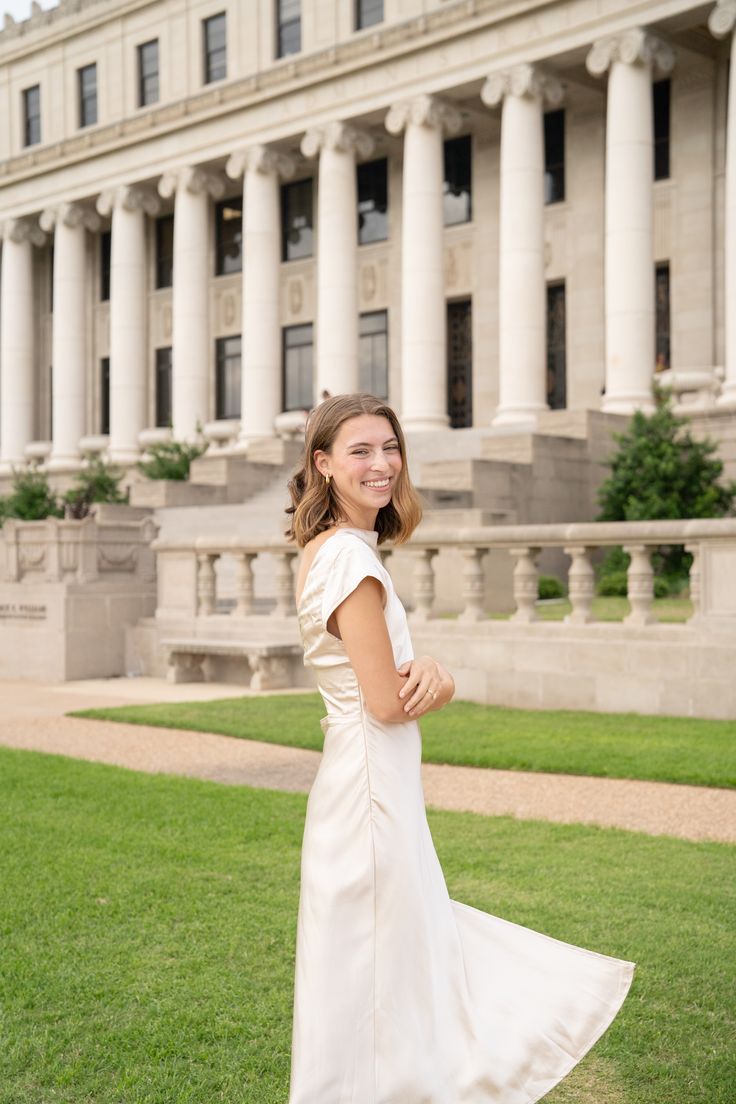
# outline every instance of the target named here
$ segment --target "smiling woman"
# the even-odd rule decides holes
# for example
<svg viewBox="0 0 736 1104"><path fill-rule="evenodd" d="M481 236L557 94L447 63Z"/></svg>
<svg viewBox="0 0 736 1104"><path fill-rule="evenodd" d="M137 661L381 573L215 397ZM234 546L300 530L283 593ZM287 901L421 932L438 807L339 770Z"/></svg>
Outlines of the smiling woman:
<svg viewBox="0 0 736 1104"><path fill-rule="evenodd" d="M421 737L416 718L447 705L454 693L454 679L430 656L414 658L405 612L375 548L388 538L405 542L420 519L419 502L408 475L403 433L393 410L370 395L343 395L325 400L307 422L304 464L290 484L292 524L288 534L305 549L297 582L299 624L307 665L313 667L325 706L323 756L308 801L303 843L297 935L290 1104L376 1104L380 1101L426 1104L533 1104L571 1070L611 1022L628 991L633 964L554 940L450 899L427 822L421 779Z"/></svg>

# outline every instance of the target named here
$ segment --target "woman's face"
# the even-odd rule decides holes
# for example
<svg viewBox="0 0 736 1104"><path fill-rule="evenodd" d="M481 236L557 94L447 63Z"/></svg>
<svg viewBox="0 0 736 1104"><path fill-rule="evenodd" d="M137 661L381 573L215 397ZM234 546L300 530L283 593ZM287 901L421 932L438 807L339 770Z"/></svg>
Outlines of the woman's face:
<svg viewBox="0 0 736 1104"><path fill-rule="evenodd" d="M330 474L335 491L349 522L359 528L372 529L379 509L391 502L396 480L403 466L399 443L389 419L381 415L363 414L346 420L341 426L329 453L317 449L314 455L316 465L323 476Z"/></svg>

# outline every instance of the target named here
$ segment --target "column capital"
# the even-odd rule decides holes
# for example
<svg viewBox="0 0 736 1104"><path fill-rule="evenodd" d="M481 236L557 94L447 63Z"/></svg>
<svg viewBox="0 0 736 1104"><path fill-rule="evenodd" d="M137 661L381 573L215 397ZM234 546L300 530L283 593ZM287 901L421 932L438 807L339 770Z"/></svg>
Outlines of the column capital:
<svg viewBox="0 0 736 1104"><path fill-rule="evenodd" d="M46 236L34 219L28 218L7 219L2 225L1 234L3 239L19 243L27 241L36 246L42 246L46 240Z"/></svg>
<svg viewBox="0 0 736 1104"><path fill-rule="evenodd" d="M222 199L225 189L225 183L221 175L199 167L184 166L176 169L169 170L162 175L158 185L158 194L164 198L172 197L178 189L185 189L195 196L206 192L214 199Z"/></svg>
<svg viewBox="0 0 736 1104"><path fill-rule="evenodd" d="M461 116L459 110L449 102L433 95L421 94L411 99L398 102L391 107L386 117L385 125L390 134L399 135L409 123L430 128L440 128L445 134L457 134L461 125Z"/></svg>
<svg viewBox="0 0 736 1104"><path fill-rule="evenodd" d="M712 34L717 38L723 38L729 35L736 27L736 0L719 0L716 6L711 12L708 19L708 26Z"/></svg>
<svg viewBox="0 0 736 1104"><path fill-rule="evenodd" d="M508 95L537 99L552 106L559 106L564 96L564 88L562 82L554 75L535 65L523 63L509 69L490 74L482 87L481 96L483 103L490 107L495 107Z"/></svg>
<svg viewBox="0 0 736 1104"><path fill-rule="evenodd" d="M257 144L234 152L229 158L226 165L226 174L230 179L237 180L249 171L253 171L265 174L273 173L282 178L287 179L294 175L296 167L296 158L262 144Z"/></svg>
<svg viewBox="0 0 736 1104"><path fill-rule="evenodd" d="M82 204L65 202L54 206L46 208L42 213L39 220L42 231L50 232L59 225L72 229L80 227L94 232L100 228L100 219L96 212L88 206Z"/></svg>
<svg viewBox="0 0 736 1104"><path fill-rule="evenodd" d="M675 61L675 52L668 42L641 27L636 27L614 35L607 36L595 41L586 58L586 67L593 76L602 76L616 60L629 65L643 64L650 65L665 74L672 71Z"/></svg>
<svg viewBox="0 0 736 1104"><path fill-rule="evenodd" d="M97 199L96 207L99 214L106 218L112 213L114 206L119 206L129 212L141 210L147 215L154 216L160 211L160 201L158 197L151 189L138 186L122 185L117 187L104 190Z"/></svg>
<svg viewBox="0 0 736 1104"><path fill-rule="evenodd" d="M318 155L322 148L338 152L357 153L362 157L367 157L372 153L375 147L375 142L371 134L344 122L336 120L322 126L308 129L301 142L301 151L304 156L311 159Z"/></svg>

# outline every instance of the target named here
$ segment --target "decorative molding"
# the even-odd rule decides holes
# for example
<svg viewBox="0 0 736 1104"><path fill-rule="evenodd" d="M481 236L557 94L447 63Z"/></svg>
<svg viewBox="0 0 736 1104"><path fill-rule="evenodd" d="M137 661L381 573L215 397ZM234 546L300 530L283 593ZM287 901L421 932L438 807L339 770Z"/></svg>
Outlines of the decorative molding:
<svg viewBox="0 0 736 1104"><path fill-rule="evenodd" d="M225 182L220 174L198 167L187 166L165 172L159 181L158 188L159 195L164 198L170 198L180 189L185 189L192 195L208 194L214 199L218 200L223 197L225 190Z"/></svg>
<svg viewBox="0 0 736 1104"><path fill-rule="evenodd" d="M441 129L444 134L455 134L460 130L462 118L458 109L449 102L436 96L426 94L422 94L411 99L399 102L391 107L386 117L385 124L387 130L394 135L398 135L410 124Z"/></svg>
<svg viewBox="0 0 736 1104"><path fill-rule="evenodd" d="M150 189L134 185L123 185L103 191L98 198L96 205L97 212L104 217L111 216L114 207L118 205L128 212L140 210L151 217L157 215L160 209L160 201L158 196Z"/></svg>
<svg viewBox="0 0 736 1104"><path fill-rule="evenodd" d="M296 161L294 157L262 144L257 144L232 153L228 160L225 169L228 178L236 180L249 172L256 172L266 174L275 173L279 178L288 179L292 177L296 169Z"/></svg>
<svg viewBox="0 0 736 1104"><path fill-rule="evenodd" d="M26 241L36 246L42 246L46 240L46 236L35 220L29 219L9 219L2 224L2 238L19 244Z"/></svg>
<svg viewBox="0 0 736 1104"><path fill-rule="evenodd" d="M664 75L672 71L675 61L675 52L669 43L641 27L636 27L615 35L607 36L596 41L586 57L586 67L591 74L598 77L603 75L615 61L630 65L641 64L650 65Z"/></svg>
<svg viewBox="0 0 736 1104"><path fill-rule="evenodd" d="M47 208L42 212L39 220L42 231L50 232L60 225L72 229L81 228L96 232L100 227L100 218L96 212L87 206L76 203L62 203L55 206Z"/></svg>
<svg viewBox="0 0 736 1104"><path fill-rule="evenodd" d="M374 151L375 145L374 139L370 133L341 121L332 121L324 126L310 128L303 137L301 144L301 152L308 159L314 158L323 149L347 153L355 153L362 157L368 157Z"/></svg>
<svg viewBox="0 0 736 1104"><path fill-rule="evenodd" d="M711 12L708 19L708 26L713 36L720 39L726 37L736 29L736 0L719 0L716 6Z"/></svg>
<svg viewBox="0 0 736 1104"><path fill-rule="evenodd" d="M564 86L557 76L536 65L523 63L506 70L499 71L488 76L481 90L481 99L486 106L497 107L507 95L537 99L556 108L562 103L564 96Z"/></svg>

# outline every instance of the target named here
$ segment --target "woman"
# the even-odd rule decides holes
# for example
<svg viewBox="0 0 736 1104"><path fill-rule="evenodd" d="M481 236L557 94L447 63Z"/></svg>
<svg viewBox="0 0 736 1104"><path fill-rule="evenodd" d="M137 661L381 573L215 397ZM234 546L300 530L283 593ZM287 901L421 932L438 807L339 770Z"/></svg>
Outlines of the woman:
<svg viewBox="0 0 736 1104"><path fill-rule="evenodd" d="M530 1104L545 1095L583 1056L614 1018L631 983L634 965L559 942L450 899L427 824L420 776L421 742L417 718L444 707L455 693L451 675L431 656L414 657L405 614L375 548L386 540L406 541L420 520L421 509L408 475L403 433L393 410L369 394L329 397L312 412L307 425L304 465L291 482L291 536L304 551L296 585L298 616L307 665L314 668L327 711L323 757L308 802L303 844L297 942L290 1104Z"/></svg>

